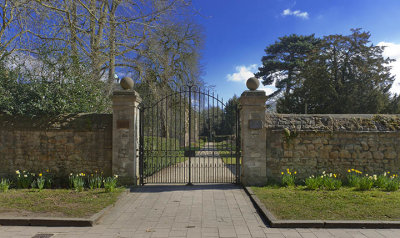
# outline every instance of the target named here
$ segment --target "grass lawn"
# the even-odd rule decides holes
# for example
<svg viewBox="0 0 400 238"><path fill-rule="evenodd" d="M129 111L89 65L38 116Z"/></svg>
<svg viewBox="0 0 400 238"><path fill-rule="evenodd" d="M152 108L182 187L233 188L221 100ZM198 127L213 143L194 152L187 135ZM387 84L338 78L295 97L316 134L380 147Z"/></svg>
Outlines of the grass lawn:
<svg viewBox="0 0 400 238"><path fill-rule="evenodd" d="M267 187L252 187L253 191L270 212L271 212L279 219L284 219L297 220L301 219L308 220L392 220L400 220L400 190L395 192L386 192L378 190L366 191L356 191L352 188L343 187L336 191L309 191L304 189L304 187L289 188Z"/></svg>
<svg viewBox="0 0 400 238"><path fill-rule="evenodd" d="M149 157L145 159L144 174L146 176L150 176L155 173L165 168L185 161L189 159L189 157L184 157L180 155L176 156L170 157Z"/></svg>
<svg viewBox="0 0 400 238"><path fill-rule="evenodd" d="M219 151L219 155L225 164L229 165L230 164L236 165L236 152L234 151L230 152L232 151ZM240 160L239 163L241 163Z"/></svg>
<svg viewBox="0 0 400 238"><path fill-rule="evenodd" d="M38 190L20 189L11 189L5 193L0 193L0 215L27 216L33 217L37 216L56 217L66 217L87 218L100 211L104 208L116 202L118 197L125 189L123 188L119 188L111 193L105 193L104 189L90 190L82 192L76 192L72 190L62 189L45 189L39 192Z"/></svg>
<svg viewBox="0 0 400 238"><path fill-rule="evenodd" d="M217 148L220 156L225 164L230 165L236 165L236 149L235 145L230 144L224 141L225 142L221 142L217 143ZM238 162L241 164L241 161Z"/></svg>

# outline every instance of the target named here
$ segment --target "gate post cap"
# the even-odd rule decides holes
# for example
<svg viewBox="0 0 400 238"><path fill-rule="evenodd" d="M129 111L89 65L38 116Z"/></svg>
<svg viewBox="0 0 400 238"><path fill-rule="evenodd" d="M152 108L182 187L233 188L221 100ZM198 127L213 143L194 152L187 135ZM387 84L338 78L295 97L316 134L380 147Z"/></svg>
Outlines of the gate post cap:
<svg viewBox="0 0 400 238"><path fill-rule="evenodd" d="M248 79L246 83L247 88L252 91L254 91L258 88L260 84L259 80L255 77L252 77Z"/></svg>
<svg viewBox="0 0 400 238"><path fill-rule="evenodd" d="M129 90L133 88L134 84L134 80L133 82L132 78L128 77L123 77L120 82L121 87L125 90Z"/></svg>

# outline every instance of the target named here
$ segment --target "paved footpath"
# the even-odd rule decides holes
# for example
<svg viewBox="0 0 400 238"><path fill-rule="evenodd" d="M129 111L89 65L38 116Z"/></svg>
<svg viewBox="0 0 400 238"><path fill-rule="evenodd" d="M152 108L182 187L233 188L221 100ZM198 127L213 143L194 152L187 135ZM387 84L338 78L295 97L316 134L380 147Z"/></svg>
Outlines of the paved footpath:
<svg viewBox="0 0 400 238"><path fill-rule="evenodd" d="M191 181L194 183L215 183L219 182L228 183L233 183L235 180L236 168L236 164L225 164L219 154L219 151L213 142L209 142L200 150L196 151L196 156L191 158ZM149 182L150 183L184 183L189 180L189 161L187 158L185 161L165 168L146 178L145 179L145 183ZM230 157L235 157L235 152L232 152L225 148L222 148L227 152L231 152ZM227 162L232 162L232 159L227 159Z"/></svg>
<svg viewBox="0 0 400 238"><path fill-rule="evenodd" d="M100 224L93 227L83 228L69 227L65 228L59 227L0 227L0 237L32 237L38 234L55 234L51 237L59 238L64 237L77 237L81 238L100 237L181 237L269 237L273 238L296 237L302 238L329 237L364 237L375 238L388 237L392 238L400 237L400 230L388 229L276 229L267 228L255 210L246 194L240 187L233 185L206 185L184 186L154 186L149 185L135 190L118 202L112 211L103 218Z"/></svg>

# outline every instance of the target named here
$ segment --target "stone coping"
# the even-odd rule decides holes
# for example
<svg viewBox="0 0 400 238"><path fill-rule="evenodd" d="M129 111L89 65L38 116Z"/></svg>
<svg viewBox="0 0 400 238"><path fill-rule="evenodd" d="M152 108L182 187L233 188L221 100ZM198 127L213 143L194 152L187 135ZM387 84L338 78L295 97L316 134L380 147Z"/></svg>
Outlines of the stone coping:
<svg viewBox="0 0 400 238"><path fill-rule="evenodd" d="M22 130L27 131L31 130L35 131L36 130L43 131L43 133L52 131L53 130L81 131L90 131L102 129L112 129L112 121L113 115L104 113L81 113L73 114L47 115L43 115L31 117L28 116L18 115L13 116L0 113L0 130Z"/></svg>
<svg viewBox="0 0 400 238"><path fill-rule="evenodd" d="M380 132L393 131L400 131L400 114L283 114L271 113L265 112L265 118L266 122L264 126L268 129L283 129L285 128L291 131L327 131L331 132L342 131L369 131L367 132L376 131Z"/></svg>
<svg viewBox="0 0 400 238"><path fill-rule="evenodd" d="M380 229L387 229L400 228L400 221L391 221L357 220L280 220L275 217L264 205L258 198L250 187L244 186L243 188L247 194L257 210L263 218L267 221L268 225L272 228L357 228Z"/></svg>
<svg viewBox="0 0 400 238"><path fill-rule="evenodd" d="M128 189L117 198L117 202L108 206L97 213L93 215L89 218L73 218L51 217L25 217L3 216L0 215L0 226L36 226L59 227L91 227L99 223L101 219L105 214L109 213L112 208L117 204L121 203L122 200L126 199L128 193L131 189Z"/></svg>

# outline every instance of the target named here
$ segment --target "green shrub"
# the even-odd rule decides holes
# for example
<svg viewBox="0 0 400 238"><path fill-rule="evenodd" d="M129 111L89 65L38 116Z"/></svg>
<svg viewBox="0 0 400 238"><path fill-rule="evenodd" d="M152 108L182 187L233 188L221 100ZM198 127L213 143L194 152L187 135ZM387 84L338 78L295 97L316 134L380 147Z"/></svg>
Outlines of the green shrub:
<svg viewBox="0 0 400 238"><path fill-rule="evenodd" d="M111 98L107 95L108 83L101 80L88 80L89 73L86 69L86 65L82 62L66 63L61 56L56 64L49 62L56 60L54 55L47 57L38 59L46 66L45 75L39 76L35 74L32 70L19 66L14 69L8 70L1 61L0 64L0 113L12 115L36 116L39 115L57 115L65 113L99 112L109 112L111 108ZM7 76L3 73L7 71ZM67 53L64 57L68 57Z"/></svg>

